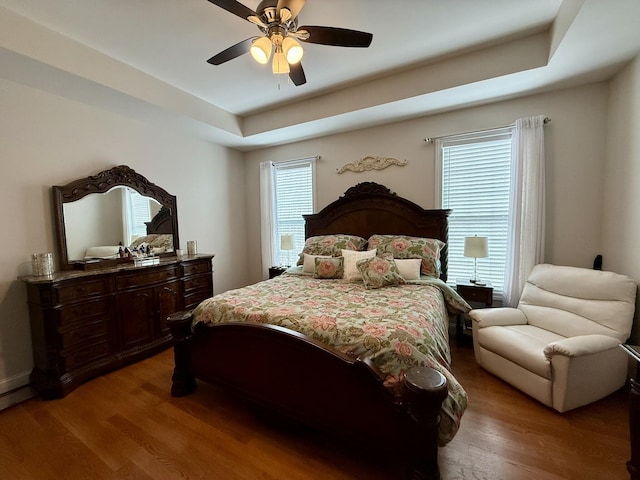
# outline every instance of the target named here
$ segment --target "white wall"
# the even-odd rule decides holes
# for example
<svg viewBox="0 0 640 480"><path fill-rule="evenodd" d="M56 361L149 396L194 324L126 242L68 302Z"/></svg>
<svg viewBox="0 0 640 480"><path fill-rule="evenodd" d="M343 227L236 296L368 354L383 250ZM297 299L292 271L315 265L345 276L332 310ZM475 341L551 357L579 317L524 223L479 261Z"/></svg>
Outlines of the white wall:
<svg viewBox="0 0 640 480"><path fill-rule="evenodd" d="M600 83L582 87L531 96L388 125L245 153L246 165L247 216L250 251L251 279L260 280L259 217L259 161L282 160L317 154L323 156L317 166L317 211L336 199L350 186L365 181L376 181L427 209L436 206L434 145L423 143L423 138L459 133L511 124L519 117L541 114L549 116L553 121L545 127L547 165L547 227L546 260L551 263L590 267L596 254L601 253L602 200L607 116L608 84ZM337 174L335 169L368 155L408 160L408 165L403 167L393 166L381 171Z"/></svg>
<svg viewBox="0 0 640 480"><path fill-rule="evenodd" d="M638 281L640 276L640 57L638 57L611 81L611 91L609 103L609 121L607 133L607 158L604 175L604 212L602 224L603 240L604 268L631 276ZM640 345L640 322L636 321L632 335L632 344ZM640 313L640 302L636 303L636 311Z"/></svg>
<svg viewBox="0 0 640 480"><path fill-rule="evenodd" d="M55 252L50 188L122 164L127 165L177 197L179 229L182 248L190 238L198 240L199 252L216 253L214 264L214 290L219 292L246 284L244 181L244 163L240 153L177 133L153 127L129 118L4 80L0 80L0 130L2 134L0 157L3 172L0 176L2 241L0 249L0 394L25 384L33 364L25 287L17 276L30 273L30 254L34 252Z"/></svg>

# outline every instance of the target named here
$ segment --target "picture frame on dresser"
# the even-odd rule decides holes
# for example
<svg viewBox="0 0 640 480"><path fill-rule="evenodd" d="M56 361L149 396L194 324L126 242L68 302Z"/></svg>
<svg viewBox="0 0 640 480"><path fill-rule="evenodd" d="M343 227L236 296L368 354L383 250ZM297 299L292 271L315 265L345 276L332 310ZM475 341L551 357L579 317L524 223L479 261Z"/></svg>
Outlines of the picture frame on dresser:
<svg viewBox="0 0 640 480"><path fill-rule="evenodd" d="M118 166L89 177L76 180L62 187L52 187L55 222L60 271L46 276L25 276L20 278L26 286L31 331L34 366L30 378L32 386L43 398L59 398L65 396L82 383L96 376L157 353L171 346L173 340L165 319L173 313L194 308L199 302L213 295L213 254L176 255L175 250L179 249L176 197L126 166ZM152 254L153 262L143 262L128 258L110 258L106 261L91 262L91 268L78 264L78 259L67 254L68 236L71 226L78 228L78 218L71 221L64 214L70 212L63 206L94 194L102 194L121 187L132 189L160 205L158 214L145 224L148 235L163 235L170 240L171 248L157 256Z"/></svg>

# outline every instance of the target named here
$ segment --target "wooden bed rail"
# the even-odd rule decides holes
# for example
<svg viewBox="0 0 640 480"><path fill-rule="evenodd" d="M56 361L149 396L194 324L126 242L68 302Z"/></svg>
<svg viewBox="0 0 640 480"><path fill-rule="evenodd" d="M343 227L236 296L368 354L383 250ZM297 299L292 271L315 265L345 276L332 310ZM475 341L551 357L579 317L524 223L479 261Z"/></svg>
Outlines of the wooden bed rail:
<svg viewBox="0 0 640 480"><path fill-rule="evenodd" d="M270 411L344 438L349 438L374 450L387 451L395 448L407 465L406 478L414 480L435 480L440 478L437 460L440 408L447 395L446 377L429 367L412 367L406 373L399 399L382 386L383 376L368 359L353 359L310 338L282 327L263 324L217 324L213 326L198 326L195 336L191 327L193 316L191 311L173 313L166 321L174 338L175 367L172 378L171 394L175 397L188 395L196 389L196 379L219 385ZM205 354L208 362L201 361Z"/></svg>

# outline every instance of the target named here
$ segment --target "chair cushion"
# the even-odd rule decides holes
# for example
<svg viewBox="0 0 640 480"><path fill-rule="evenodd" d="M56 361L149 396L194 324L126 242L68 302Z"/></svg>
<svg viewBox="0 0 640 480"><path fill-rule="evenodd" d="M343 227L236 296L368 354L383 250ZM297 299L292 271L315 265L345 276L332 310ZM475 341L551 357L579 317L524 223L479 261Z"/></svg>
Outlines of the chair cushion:
<svg viewBox="0 0 640 480"><path fill-rule="evenodd" d="M552 332L530 325L516 325L512 326L496 326L479 328L477 332L477 342L484 348L519 365L528 370L544 378L551 379L552 375L550 362L543 353L545 348L549 343L566 338Z"/></svg>
<svg viewBox="0 0 640 480"><path fill-rule="evenodd" d="M637 287L635 281L629 277L611 272L607 272L575 267L541 264L534 267L525 285L518 307L526 315L528 323L565 337L587 334L599 334L611 336L622 342L630 335L635 307L635 299Z"/></svg>

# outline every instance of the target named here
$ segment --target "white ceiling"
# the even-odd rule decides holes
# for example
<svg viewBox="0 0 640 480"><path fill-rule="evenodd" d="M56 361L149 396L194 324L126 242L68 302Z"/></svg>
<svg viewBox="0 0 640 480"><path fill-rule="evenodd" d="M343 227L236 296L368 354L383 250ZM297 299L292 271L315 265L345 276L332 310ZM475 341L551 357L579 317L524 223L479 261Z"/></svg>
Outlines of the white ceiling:
<svg viewBox="0 0 640 480"><path fill-rule="evenodd" d="M335 26L374 33L372 45L366 49L305 44L303 61L307 83L298 87L271 73L269 66L260 66L247 54L217 67L205 63L209 57L259 32L256 26L204 0L0 0L0 77L168 126L181 128L218 143L245 150L417 116L528 93L610 78L622 65L640 53L640 0L308 0L299 17L299 24ZM245 5L255 10L259 0L244 0Z"/></svg>

